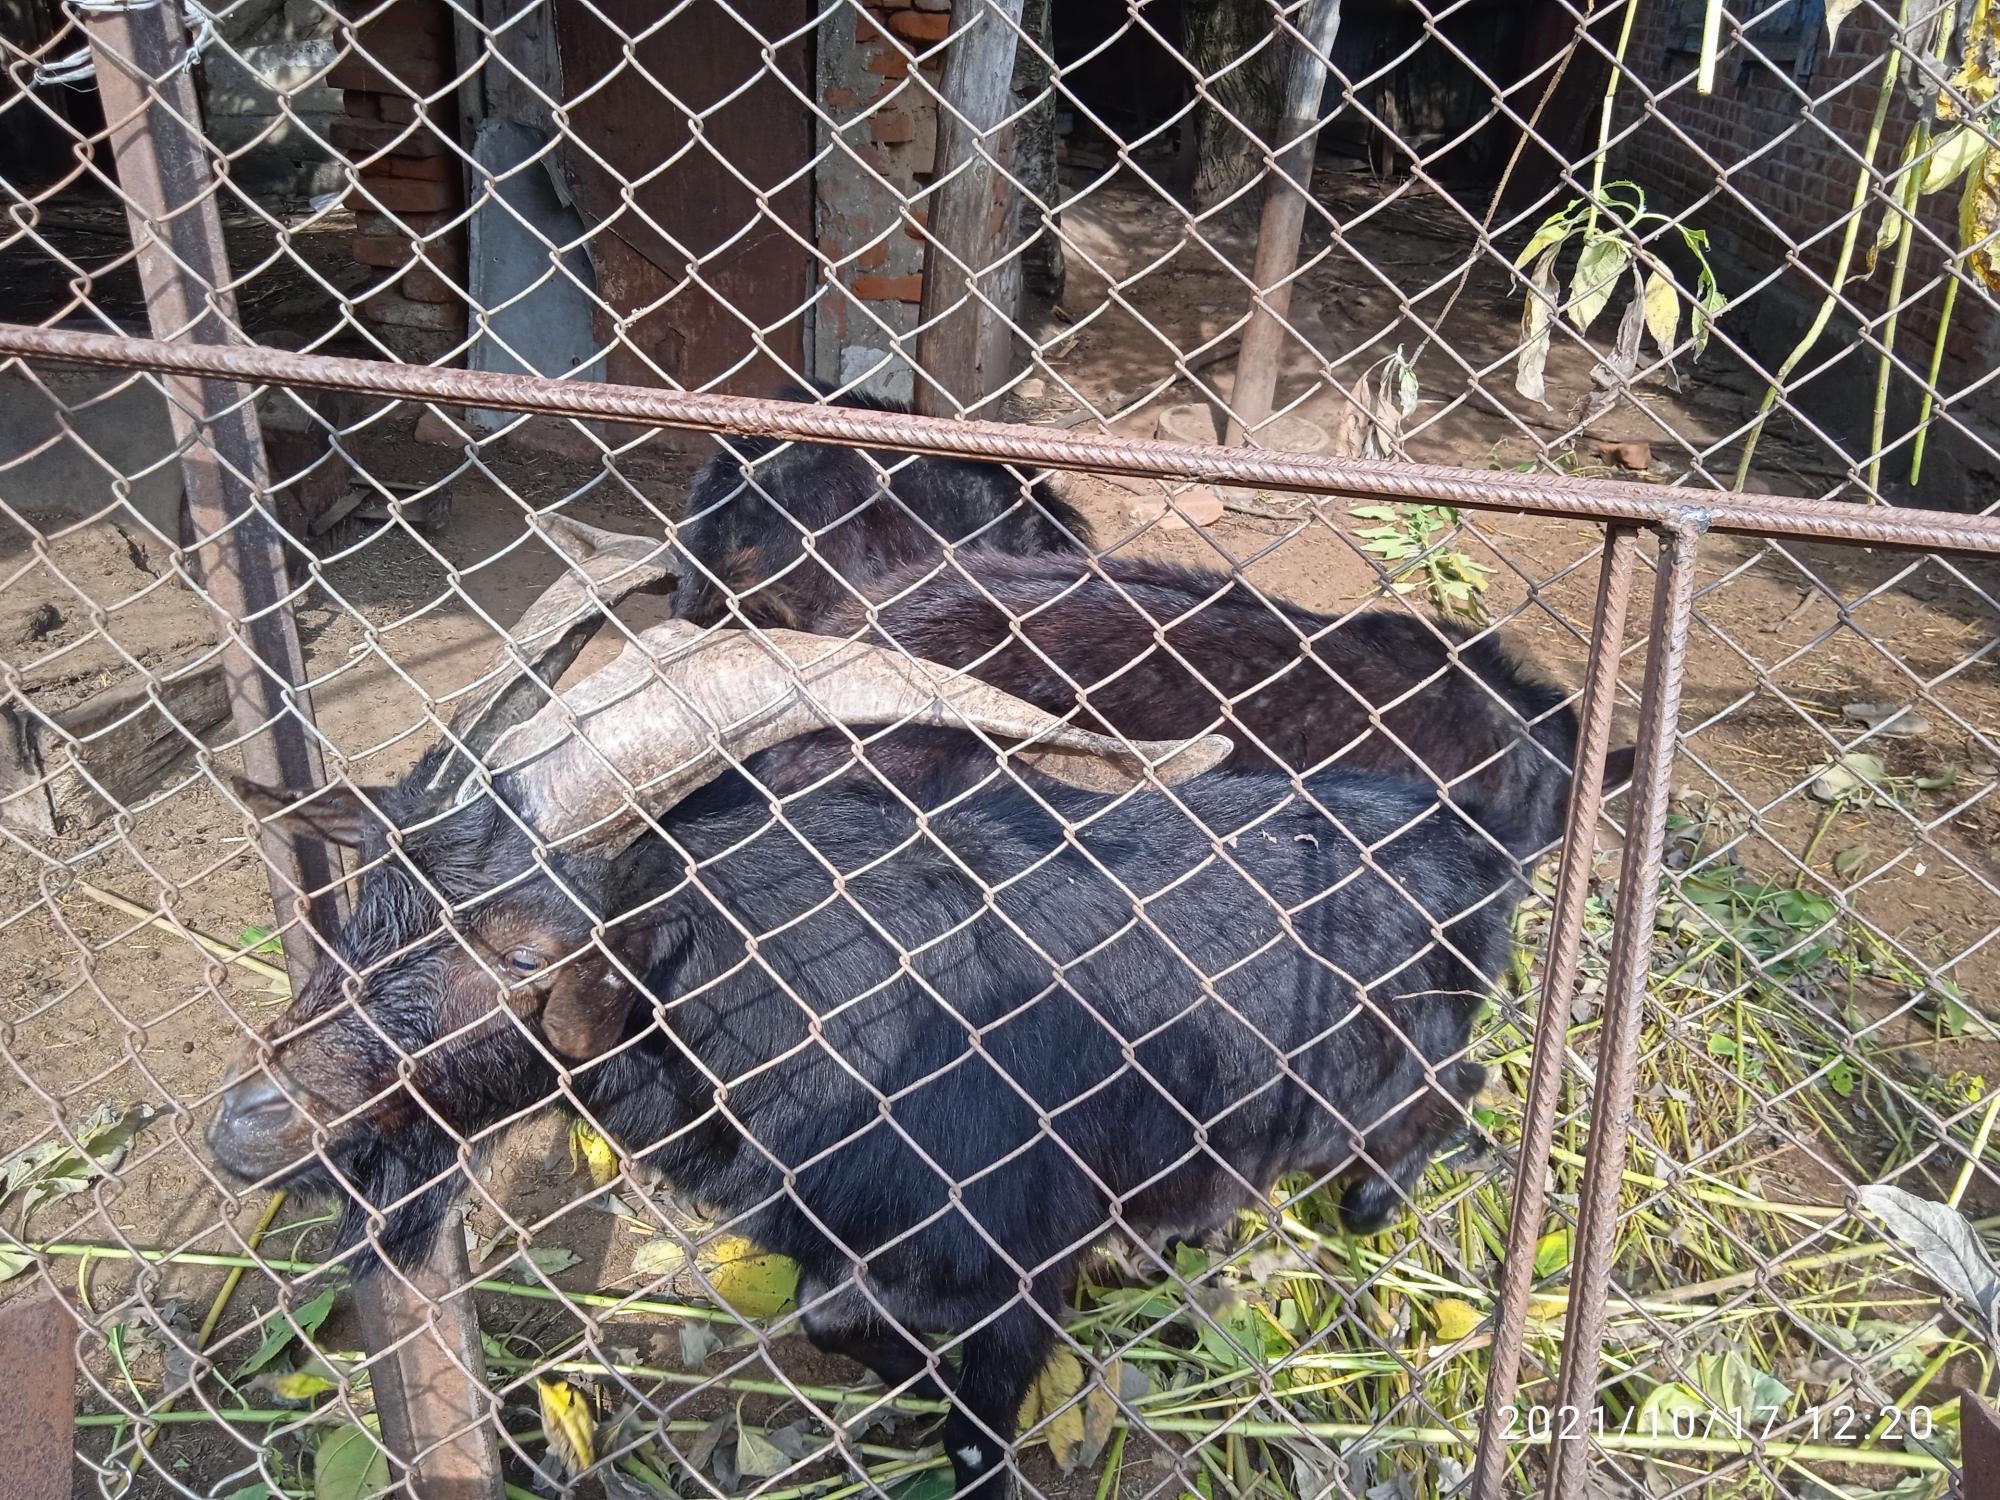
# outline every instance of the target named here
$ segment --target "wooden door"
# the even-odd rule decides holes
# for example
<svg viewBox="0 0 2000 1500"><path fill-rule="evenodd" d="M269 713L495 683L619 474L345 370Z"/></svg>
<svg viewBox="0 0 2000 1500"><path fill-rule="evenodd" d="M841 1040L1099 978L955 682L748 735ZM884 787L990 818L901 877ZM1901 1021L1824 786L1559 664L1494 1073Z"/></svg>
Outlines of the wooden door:
<svg viewBox="0 0 2000 1500"><path fill-rule="evenodd" d="M809 51L804 38L779 49L770 69L761 58L762 41L796 33L813 14L810 0L693 0L660 21L658 0L598 0L558 5L558 42L572 137L564 156L565 173L591 236L600 298L615 314L632 320L606 374L617 383L658 384L662 373L686 387L764 396L806 370L804 300L812 283L810 158L814 136ZM607 343L615 331L610 312L598 312L598 334Z"/></svg>

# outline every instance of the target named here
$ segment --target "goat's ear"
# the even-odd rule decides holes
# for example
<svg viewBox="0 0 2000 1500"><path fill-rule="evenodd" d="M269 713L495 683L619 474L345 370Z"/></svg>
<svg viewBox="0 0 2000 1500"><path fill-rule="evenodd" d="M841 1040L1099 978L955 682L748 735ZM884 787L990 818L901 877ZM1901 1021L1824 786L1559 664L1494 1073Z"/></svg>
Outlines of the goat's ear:
<svg viewBox="0 0 2000 1500"><path fill-rule="evenodd" d="M368 805L371 800L378 802L383 789L375 789L364 795L345 785L327 787L313 795L272 788L233 775L229 778L233 792L262 821L280 821L287 832L301 832L353 849L362 849L371 833L379 836L386 828L383 818Z"/></svg>
<svg viewBox="0 0 2000 1500"><path fill-rule="evenodd" d="M1607 791L1623 785L1631 780L1635 766L1636 746L1627 746L1608 753L1605 758L1602 785Z"/></svg>
<svg viewBox="0 0 2000 1500"><path fill-rule="evenodd" d="M636 991L615 966L600 959L584 958L570 963L555 975L541 1017L541 1028L551 1048L563 1057L584 1062L605 1053L620 1042Z"/></svg>

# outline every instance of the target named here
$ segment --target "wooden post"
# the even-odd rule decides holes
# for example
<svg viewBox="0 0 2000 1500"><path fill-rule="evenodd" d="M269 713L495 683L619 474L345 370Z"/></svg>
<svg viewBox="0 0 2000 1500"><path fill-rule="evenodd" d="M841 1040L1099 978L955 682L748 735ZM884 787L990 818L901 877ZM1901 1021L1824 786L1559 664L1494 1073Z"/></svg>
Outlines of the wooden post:
<svg viewBox="0 0 2000 1500"><path fill-rule="evenodd" d="M190 377L162 377L196 538L197 572L221 642L223 671L247 776L275 786L305 790L323 784L324 772L300 647L289 603L282 539L258 507L268 496L268 469L254 401L243 385ZM160 340L213 344L240 341L209 148L200 133L202 116L187 63L189 41L177 6L156 4L125 9L93 8L84 14L121 194L124 198L151 327ZM337 929L342 910L342 866L330 845L270 829L262 843L277 923L286 929L303 916L325 932ZM316 958L310 934L292 929L283 944L295 991L305 983Z"/></svg>
<svg viewBox="0 0 2000 1500"><path fill-rule="evenodd" d="M1283 114L1276 139L1291 143L1274 158L1264 201L1252 274L1256 303L1244 333L1227 408L1226 443L1233 446L1252 441L1271 414L1286 332L1285 325L1312 176L1328 65L1340 22L1340 0L1307 0L1298 29L1309 45L1293 44Z"/></svg>
<svg viewBox="0 0 2000 1500"><path fill-rule="evenodd" d="M306 790L325 780L301 651L289 604L282 538L257 505L268 498L268 469L254 404L243 385L193 377L165 377L163 382L181 451L185 485L196 534L199 577L222 641L225 682L248 776L275 786ZM188 40L177 4L143 3L127 8L92 8L84 17L154 336L164 341L223 344L239 340L211 161L188 64ZM471 1296L446 1294L471 1280L455 1225L429 1262L406 1282L387 1269L357 1286L357 1304L371 1353L383 1438L400 1467L403 1491L417 1500L500 1500L504 1487ZM270 830L262 848L279 924L307 913L328 932L340 922L342 867L329 845ZM283 946L295 989L312 973L315 944L295 928Z"/></svg>
<svg viewBox="0 0 2000 1500"><path fill-rule="evenodd" d="M1019 255L1007 255L1014 192L1001 170L1005 147L999 128L1012 106L1011 84L1023 0L960 0L955 6L940 94L934 179L939 184L929 206L915 385L915 408L924 415L956 417L996 393L1012 375L1022 273Z"/></svg>

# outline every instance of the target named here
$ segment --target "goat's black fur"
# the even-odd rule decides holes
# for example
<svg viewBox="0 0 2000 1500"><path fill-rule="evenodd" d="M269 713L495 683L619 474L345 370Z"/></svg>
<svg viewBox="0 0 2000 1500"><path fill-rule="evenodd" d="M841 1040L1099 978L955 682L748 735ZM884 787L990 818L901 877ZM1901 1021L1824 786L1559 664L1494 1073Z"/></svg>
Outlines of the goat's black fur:
<svg viewBox="0 0 2000 1500"><path fill-rule="evenodd" d="M1085 727L1146 739L1181 739L1215 728L1235 739L1234 768L1314 770L1330 764L1438 785L1519 857L1539 852L1559 835L1576 750L1577 721L1562 692L1523 667L1492 634L1387 609L1332 617L1272 599L1227 574L1136 560L1014 556L968 547L943 567L918 564L875 576L866 587L881 603L872 626L862 608L844 602L808 623L816 631L890 644L921 658L955 667ZM907 788L935 775L939 765L972 768L948 732L911 730L869 741L865 759L891 785ZM851 738L829 732L778 751L777 786L809 785L849 761ZM1606 770L1614 785L1628 774L1629 752L1620 752Z"/></svg>
<svg viewBox="0 0 2000 1500"><path fill-rule="evenodd" d="M972 541L1008 554L1080 553L1090 542L1090 526L1045 480L1032 483L1000 464L735 436L698 471L676 543L688 560L673 598L676 615L705 626L731 616L727 591L737 595L740 615L762 626L798 626L855 597L852 585L905 564L937 561L947 545ZM896 405L847 394L832 404L861 410L904 411ZM781 398L811 403L816 392L800 387L781 393Z"/></svg>
<svg viewBox="0 0 2000 1500"><path fill-rule="evenodd" d="M575 1096L620 1143L761 1244L798 1260L806 1332L898 1384L940 1367L916 1334L947 1335L963 1353L944 1436L962 1489L1000 1466L1023 1394L1048 1354L1061 1298L1083 1253L1108 1231L1196 1233L1291 1172L1351 1180L1341 1210L1356 1230L1378 1226L1409 1192L1444 1135L1461 1125L1484 1070L1465 1059L1473 1017L1508 951L1514 866L1419 788L1336 770L1309 777L1224 772L1122 801L1000 783L918 820L886 794L851 776L788 801L783 822L741 777L719 780L665 816L671 844L650 835L614 861L571 860L471 907L461 927L499 949L529 930L559 955L612 969L590 932L609 917L607 945L645 984L618 1049L572 1068ZM324 1154L354 1195L342 1237L363 1233L373 1205L388 1214L379 1242L396 1259L419 1253L439 1227L462 1139L556 1096L556 1074L524 1026L498 1013L474 1026L443 1012L471 960L442 935L425 885L391 860L366 876L339 955L370 973L356 1014L326 1013L276 1042L365 1069L386 1098L331 1130ZM403 837L403 855L456 907L532 867L526 834L485 799ZM451 1129L394 1087L396 1058L375 1028L420 1062L410 1082ZM416 822L421 801L391 793L384 803L399 822Z"/></svg>

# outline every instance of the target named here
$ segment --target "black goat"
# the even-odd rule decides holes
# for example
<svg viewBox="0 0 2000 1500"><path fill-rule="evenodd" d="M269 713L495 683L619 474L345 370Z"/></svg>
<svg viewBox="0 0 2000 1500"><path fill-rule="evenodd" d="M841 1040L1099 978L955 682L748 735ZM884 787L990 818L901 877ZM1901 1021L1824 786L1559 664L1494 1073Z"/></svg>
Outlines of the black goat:
<svg viewBox="0 0 2000 1500"><path fill-rule="evenodd" d="M962 1355L944 1435L961 1490L1001 1470L1023 1394L1049 1353L1061 1296L1084 1252L1107 1233L1199 1233L1291 1172L1350 1181L1341 1211L1357 1231L1381 1224L1465 1113L1484 1071L1466 1058L1473 1017L1508 949L1514 866L1416 787L1339 770L1307 777L1203 771L1227 743L1136 747L1176 791L1108 798L1041 779L998 782L923 818L856 776L773 804L712 751L717 742L754 777L770 748L813 728L951 715L1071 783L1129 789L1143 769L1132 751L1062 726L979 684L940 686L898 654L782 632L707 636L675 622L505 736L523 704L502 691L457 738L500 770L485 792L436 750L400 787L283 807L377 855L333 952L227 1088L208 1139L235 1175L345 1190L344 1243L385 1215L379 1246L397 1260L421 1253L440 1225L464 1142L558 1096L558 1059L577 1099L627 1150L802 1267L800 1314L808 1335L901 1386L941 1369L921 1334L943 1335ZM576 851L535 872L534 840ZM992 760L961 733L963 758Z"/></svg>
<svg viewBox="0 0 2000 1500"><path fill-rule="evenodd" d="M1577 721L1562 692L1521 666L1494 635L1386 609L1333 617L1269 598L1229 574L1136 560L1013 556L967 547L946 566L917 564L874 575L864 585L877 604L874 623L850 598L809 621L816 632L890 643L916 656L954 667L1079 725L1142 739L1172 739L1217 730L1235 739L1234 768L1314 770L1331 764L1438 786L1516 856L1530 857L1559 836L1577 744ZM860 754L889 784L909 789L936 777L936 762L963 764L937 731L908 731L871 740ZM820 736L788 748L776 785L808 785L856 754L848 737ZM1626 748L1607 758L1606 783L1628 779L1632 753Z"/></svg>
<svg viewBox="0 0 2000 1500"><path fill-rule="evenodd" d="M1083 553L1092 538L1087 520L1045 481L1029 483L1005 465L887 451L867 451L753 437L734 437L698 471L675 541L689 562L673 599L676 616L705 626L729 616L729 594L736 594L741 615L758 625L800 627L855 596L852 585L905 564L936 562L947 546L973 541L1004 553ZM901 412L901 406L848 394L831 403L852 409ZM812 389L782 391L781 399L812 402Z"/></svg>

